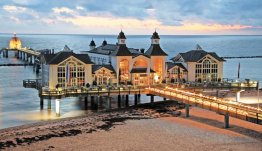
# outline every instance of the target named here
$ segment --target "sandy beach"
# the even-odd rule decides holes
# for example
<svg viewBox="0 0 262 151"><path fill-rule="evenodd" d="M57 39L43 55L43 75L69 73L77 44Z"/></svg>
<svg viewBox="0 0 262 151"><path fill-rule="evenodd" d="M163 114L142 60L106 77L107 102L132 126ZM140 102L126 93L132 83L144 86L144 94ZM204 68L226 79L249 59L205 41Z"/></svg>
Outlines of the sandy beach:
<svg viewBox="0 0 262 151"><path fill-rule="evenodd" d="M230 128L226 129L223 128L223 116L200 108L190 107L190 118L185 118L184 110L179 117L180 112L175 111L176 114L157 112L158 109L133 108L104 113L98 113L85 117L81 117L45 122L0 130L0 149L23 151L30 150L120 150L196 150L237 150L262 151L262 126L230 117Z"/></svg>

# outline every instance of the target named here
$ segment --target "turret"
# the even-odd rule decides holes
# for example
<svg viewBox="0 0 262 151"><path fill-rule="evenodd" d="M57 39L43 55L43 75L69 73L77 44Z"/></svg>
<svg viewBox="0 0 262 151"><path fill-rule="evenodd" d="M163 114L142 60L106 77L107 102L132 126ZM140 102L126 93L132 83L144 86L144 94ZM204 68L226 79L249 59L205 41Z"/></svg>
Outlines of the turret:
<svg viewBox="0 0 262 151"><path fill-rule="evenodd" d="M107 45L107 41L105 39L102 43L102 47L103 46Z"/></svg>
<svg viewBox="0 0 262 151"><path fill-rule="evenodd" d="M124 44L125 44L126 37L123 31L121 29L121 32L119 34L117 40L118 38L118 43L119 45Z"/></svg>
<svg viewBox="0 0 262 151"><path fill-rule="evenodd" d="M92 39L89 46L91 51L93 49L97 46L96 45L93 39Z"/></svg>
<svg viewBox="0 0 262 151"><path fill-rule="evenodd" d="M160 38L157 32L155 31L152 36L151 39L151 44L159 44Z"/></svg>

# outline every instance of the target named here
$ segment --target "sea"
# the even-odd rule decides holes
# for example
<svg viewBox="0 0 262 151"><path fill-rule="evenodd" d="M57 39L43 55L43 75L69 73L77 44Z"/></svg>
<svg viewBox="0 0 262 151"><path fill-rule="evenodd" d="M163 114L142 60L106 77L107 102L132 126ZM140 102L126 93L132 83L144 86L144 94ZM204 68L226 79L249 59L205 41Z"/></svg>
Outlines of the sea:
<svg viewBox="0 0 262 151"><path fill-rule="evenodd" d="M52 99L52 109L47 111L47 99L44 103L44 109L40 111L40 101L37 90L27 88L23 88L22 81L25 79L34 79L39 78L30 66L0 66L0 129L48 120L85 115L97 111L91 110L84 110L83 100L80 98L64 98L61 102L61 117L56 117L55 112L55 101ZM168 60L180 53L195 49L196 45L199 44L205 51L216 52L220 57L237 56L262 56L262 36L231 36L189 35L162 35L160 41L162 49L168 54ZM52 35L27 34L22 34L17 36L22 40L23 47L29 47L36 50L45 49L53 49L57 52L63 49L66 44L76 53L89 50L89 44L92 39L94 40L97 46L101 45L103 40L107 40L108 43L116 44L117 40L117 35ZM262 58L252 58L248 59L228 59L224 64L224 78L235 79L237 78L238 65L240 62L240 78L245 79L258 80L262 84ZM150 35L126 35L127 39L126 42L128 47L140 49L141 48L148 49L151 42ZM14 35L10 34L0 34L0 48L7 48L10 38ZM0 58L0 64L13 63L23 63L14 57L14 54L10 54L8 58L3 58L1 53ZM141 103L149 102L149 98L146 96L142 96ZM133 100L132 95L129 102L132 106ZM112 107L116 107L116 101L112 103ZM156 98L157 102L163 98Z"/></svg>

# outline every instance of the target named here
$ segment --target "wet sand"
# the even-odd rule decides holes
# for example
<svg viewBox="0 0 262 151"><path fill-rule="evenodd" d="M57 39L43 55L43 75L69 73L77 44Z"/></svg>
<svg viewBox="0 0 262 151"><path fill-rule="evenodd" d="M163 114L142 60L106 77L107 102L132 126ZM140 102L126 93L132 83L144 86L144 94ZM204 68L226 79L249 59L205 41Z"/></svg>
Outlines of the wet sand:
<svg viewBox="0 0 262 151"><path fill-rule="evenodd" d="M197 108L190 108L190 118L186 118L182 109L182 115L176 114L168 114L157 109L129 109L107 113L96 114L86 117L73 118L35 124L2 130L0 130L0 147L10 150L17 150L21 151L26 150L151 150L227 150L237 150L262 151L262 126L230 117L230 129L223 129L223 116L212 112Z"/></svg>

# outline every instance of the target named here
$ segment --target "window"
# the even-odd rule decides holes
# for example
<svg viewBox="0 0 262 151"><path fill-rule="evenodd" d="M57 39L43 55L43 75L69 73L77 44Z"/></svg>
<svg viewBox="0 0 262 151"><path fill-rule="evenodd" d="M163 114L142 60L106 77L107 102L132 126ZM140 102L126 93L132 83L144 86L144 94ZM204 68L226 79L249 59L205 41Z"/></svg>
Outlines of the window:
<svg viewBox="0 0 262 151"><path fill-rule="evenodd" d="M201 80L199 81L217 81L218 64L213 60L209 57L204 57L202 60L198 61L197 65L196 63L195 76L195 80L197 81Z"/></svg>
<svg viewBox="0 0 262 151"><path fill-rule="evenodd" d="M77 86L84 86L85 84L85 68L83 64L72 58L73 59L69 59L58 65L57 70L57 74L58 86L60 87Z"/></svg>

